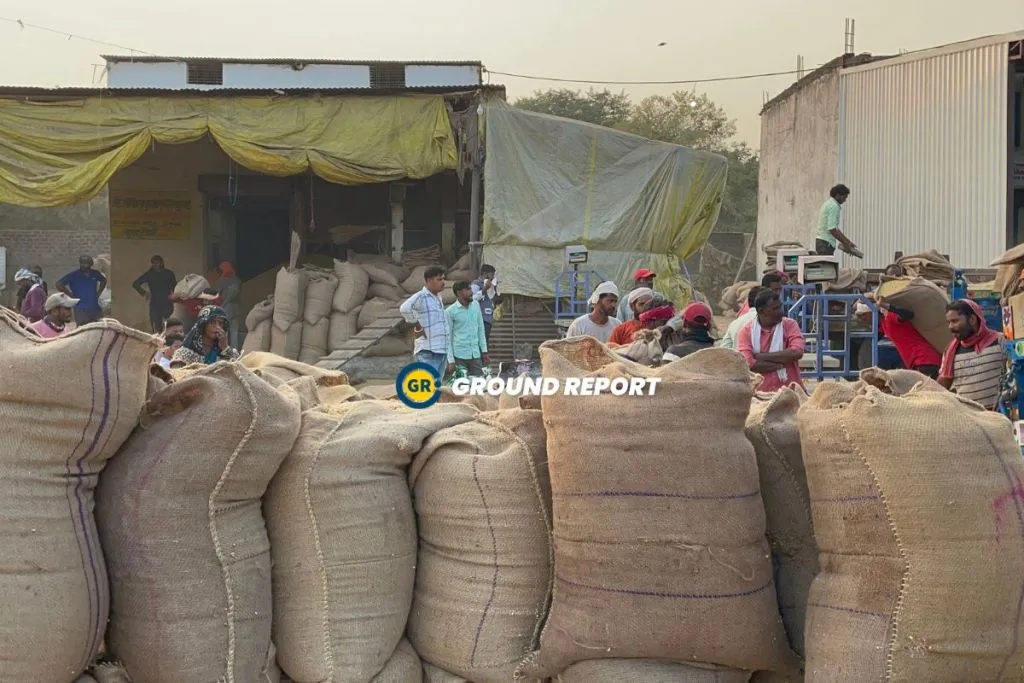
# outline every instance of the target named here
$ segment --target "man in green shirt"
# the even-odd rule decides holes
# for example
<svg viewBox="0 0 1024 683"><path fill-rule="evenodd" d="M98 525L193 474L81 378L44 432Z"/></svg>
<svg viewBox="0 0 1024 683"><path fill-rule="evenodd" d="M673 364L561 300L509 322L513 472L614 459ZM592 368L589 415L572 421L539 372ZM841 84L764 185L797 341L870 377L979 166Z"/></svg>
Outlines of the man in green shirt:
<svg viewBox="0 0 1024 683"><path fill-rule="evenodd" d="M467 376L482 376L483 367L490 364L483 315L479 303L473 299L472 285L468 282L460 281L453 286L457 301L446 309L446 315L451 333L449 337L448 362L464 368Z"/></svg>
<svg viewBox="0 0 1024 683"><path fill-rule="evenodd" d="M819 255L830 256L834 254L838 243L842 243L844 251L855 254L860 253L856 246L840 229L842 206L850 196L850 190L847 186L840 184L833 187L830 191L830 198L825 202L820 210L818 228L815 243L815 252Z"/></svg>

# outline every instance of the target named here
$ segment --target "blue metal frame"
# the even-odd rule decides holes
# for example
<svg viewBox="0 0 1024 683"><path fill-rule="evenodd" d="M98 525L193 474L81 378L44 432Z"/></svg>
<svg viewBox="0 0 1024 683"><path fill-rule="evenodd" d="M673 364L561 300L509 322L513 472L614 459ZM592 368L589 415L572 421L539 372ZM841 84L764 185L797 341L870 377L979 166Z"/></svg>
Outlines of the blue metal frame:
<svg viewBox="0 0 1024 683"><path fill-rule="evenodd" d="M596 270L578 270L574 268L563 270L555 281L555 320L574 318L587 314L590 310L588 300L594 288L604 280ZM582 288L582 299L578 296Z"/></svg>
<svg viewBox="0 0 1024 683"><path fill-rule="evenodd" d="M812 371L801 371L802 376L815 378L819 381L828 378L856 378L859 372L853 368L853 351L851 342L855 339L867 339L871 345L871 365L878 365L878 333L879 311L873 302L865 298L863 294L830 294L804 293L787 311L788 317L796 320L805 336L813 334L816 341L816 368ZM857 303L865 303L871 312L871 325L868 331L852 331L853 314L852 307ZM830 343L833 322L840 326L834 330L842 333L843 346L839 349L824 348ZM842 364L840 370L825 370L823 361L826 356L838 358ZM828 313L831 303L842 303L844 308L843 315ZM807 285L788 286L795 290L806 289Z"/></svg>

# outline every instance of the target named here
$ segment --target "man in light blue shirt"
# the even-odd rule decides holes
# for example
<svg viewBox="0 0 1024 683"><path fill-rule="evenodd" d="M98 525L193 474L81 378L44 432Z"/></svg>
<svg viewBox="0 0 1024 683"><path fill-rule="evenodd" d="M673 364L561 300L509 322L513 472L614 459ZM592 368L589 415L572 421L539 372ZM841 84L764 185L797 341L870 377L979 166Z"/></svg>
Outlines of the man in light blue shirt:
<svg viewBox="0 0 1024 683"><path fill-rule="evenodd" d="M483 366L490 365L483 314L479 302L474 300L474 292L470 282L460 281L455 284L453 288L457 301L446 309L448 325L451 332L447 360L450 366L462 367L468 376L482 376Z"/></svg>
<svg viewBox="0 0 1024 683"><path fill-rule="evenodd" d="M445 286L444 280L445 272L444 268L435 266L426 269L424 273L425 286L401 304L399 310L407 322L415 324L414 356L417 361L432 366L442 378L447 370L453 370L448 361L451 334L446 313L440 295Z"/></svg>

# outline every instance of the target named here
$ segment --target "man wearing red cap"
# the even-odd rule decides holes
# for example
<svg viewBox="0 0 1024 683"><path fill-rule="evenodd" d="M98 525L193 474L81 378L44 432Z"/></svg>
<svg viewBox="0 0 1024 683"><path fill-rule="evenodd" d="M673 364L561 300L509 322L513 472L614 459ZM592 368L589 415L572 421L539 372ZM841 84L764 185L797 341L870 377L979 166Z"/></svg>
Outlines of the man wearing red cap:
<svg viewBox="0 0 1024 683"><path fill-rule="evenodd" d="M633 273L634 289L641 288L653 289L654 280L656 275L652 270L645 268L640 268ZM633 320L635 316L628 302L628 297L623 297L619 304L618 319L621 323L629 320Z"/></svg>
<svg viewBox="0 0 1024 683"><path fill-rule="evenodd" d="M713 318L713 314L709 306L702 302L692 302L684 308L682 315L682 329L679 333L675 344L668 348L663 357L663 363L677 360L700 350L713 347L715 340L710 335L710 330Z"/></svg>

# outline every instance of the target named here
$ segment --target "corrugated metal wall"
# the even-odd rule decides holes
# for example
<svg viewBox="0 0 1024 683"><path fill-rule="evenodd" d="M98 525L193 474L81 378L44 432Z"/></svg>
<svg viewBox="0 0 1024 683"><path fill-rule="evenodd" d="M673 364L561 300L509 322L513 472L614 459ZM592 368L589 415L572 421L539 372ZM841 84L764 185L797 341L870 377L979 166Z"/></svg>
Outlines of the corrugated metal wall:
<svg viewBox="0 0 1024 683"><path fill-rule="evenodd" d="M844 231L866 252L862 267L885 267L897 250L911 253L933 248L949 255L956 266L971 268L984 267L1006 248L1008 65L1007 43L1002 41L985 45L971 44L957 50L938 50L842 71L840 86L840 128L839 179L853 190L844 212Z"/></svg>

